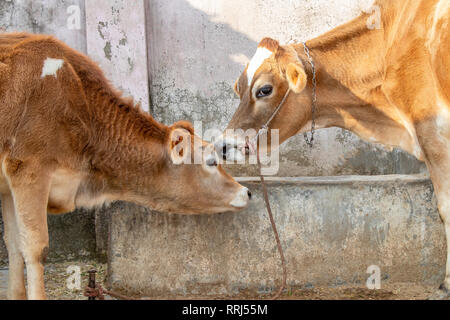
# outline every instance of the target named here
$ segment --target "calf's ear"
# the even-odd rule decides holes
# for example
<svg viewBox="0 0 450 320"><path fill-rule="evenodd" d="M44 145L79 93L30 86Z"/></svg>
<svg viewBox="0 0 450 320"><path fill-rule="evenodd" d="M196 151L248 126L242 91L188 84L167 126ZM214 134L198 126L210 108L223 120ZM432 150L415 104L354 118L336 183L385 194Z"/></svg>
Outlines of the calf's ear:
<svg viewBox="0 0 450 320"><path fill-rule="evenodd" d="M174 164L178 165L183 163L187 163L188 160L190 160L191 148L191 135L189 131L183 128L174 128L171 132L169 138L168 144L169 154L171 159Z"/></svg>
<svg viewBox="0 0 450 320"><path fill-rule="evenodd" d="M287 65L286 70L285 72L287 81L288 81L289 87L293 92L298 93L302 92L306 86L307 82L307 76L302 66L296 63L290 63Z"/></svg>
<svg viewBox="0 0 450 320"><path fill-rule="evenodd" d="M235 83L233 88L235 93L237 97L240 97L239 88L239 79L241 78L238 78Z"/></svg>

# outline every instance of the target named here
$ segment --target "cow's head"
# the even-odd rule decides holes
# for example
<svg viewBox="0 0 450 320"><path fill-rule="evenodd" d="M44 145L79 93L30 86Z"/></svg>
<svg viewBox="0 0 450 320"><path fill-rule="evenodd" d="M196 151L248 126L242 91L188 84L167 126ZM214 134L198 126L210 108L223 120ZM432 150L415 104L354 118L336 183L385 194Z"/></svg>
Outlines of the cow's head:
<svg viewBox="0 0 450 320"><path fill-rule="evenodd" d="M199 136L195 135L191 124L183 121L174 124L169 129L164 148L164 160L159 169L156 184L152 189L152 207L163 211L187 214L210 213L216 213L241 210L247 206L251 197L250 191L245 187L241 185L225 172L219 163L214 146L202 140Z"/></svg>
<svg viewBox="0 0 450 320"><path fill-rule="evenodd" d="M279 129L279 142L281 143L298 132L307 122L311 116L310 108L302 108L301 105L310 105L310 96L303 92L307 83L307 78L303 64L294 48L290 46L280 46L278 41L265 37L260 43L255 54L244 71L234 84L235 93L240 97L240 104L222 137L216 140L215 145L218 153L228 160L241 160L244 150L248 151L248 140L253 138L249 135L255 135L271 116L284 97L288 89L292 90L281 108L270 124L268 129ZM230 129L243 129L236 133L230 133ZM266 146L270 150L270 142Z"/></svg>

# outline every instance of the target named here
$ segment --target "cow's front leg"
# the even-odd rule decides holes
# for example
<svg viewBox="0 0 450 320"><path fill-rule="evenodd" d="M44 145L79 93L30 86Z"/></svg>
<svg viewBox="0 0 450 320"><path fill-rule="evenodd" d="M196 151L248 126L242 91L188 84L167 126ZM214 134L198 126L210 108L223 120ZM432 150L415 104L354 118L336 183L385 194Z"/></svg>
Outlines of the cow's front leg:
<svg viewBox="0 0 450 320"><path fill-rule="evenodd" d="M439 188L436 193L438 201L438 205L440 214L444 223L445 230L446 236L447 250L446 273L444 281L441 285L437 293L432 297L440 299L450 298L450 183L447 182L448 180L444 183L445 189Z"/></svg>
<svg viewBox="0 0 450 320"><path fill-rule="evenodd" d="M2 214L4 225L4 237L5 243L8 253L9 268L8 277L8 285L7 298L13 300L23 300L27 298L26 295L24 275L24 260L19 248L18 239L18 229L17 227L13 200L11 194L4 194L1 196L2 210Z"/></svg>
<svg viewBox="0 0 450 320"><path fill-rule="evenodd" d="M439 182L434 182L435 188L435 193L437 197L439 211L443 221L445 230L447 247L447 251L446 270L444 282L440 286L438 290L429 298L434 300L435 299L441 300L444 299L450 299L450 193L449 195L450 188L450 184L445 184L447 189L443 190L441 186L438 186ZM436 176L433 180L437 180Z"/></svg>
<svg viewBox="0 0 450 320"><path fill-rule="evenodd" d="M26 265L27 277L27 287L28 299L46 299L44 284L44 264L48 251L47 207L50 184L50 177L42 167L28 165L23 162L11 161L7 163L7 173L13 198L18 232L18 244Z"/></svg>
<svg viewBox="0 0 450 320"><path fill-rule="evenodd" d="M435 126L435 121L424 123L418 127L419 139L421 146L426 158L426 163L429 170L438 204L438 209L443 222L446 236L447 251L446 268L445 278L438 291L430 298L441 299L450 298L450 134L446 135L441 128Z"/></svg>

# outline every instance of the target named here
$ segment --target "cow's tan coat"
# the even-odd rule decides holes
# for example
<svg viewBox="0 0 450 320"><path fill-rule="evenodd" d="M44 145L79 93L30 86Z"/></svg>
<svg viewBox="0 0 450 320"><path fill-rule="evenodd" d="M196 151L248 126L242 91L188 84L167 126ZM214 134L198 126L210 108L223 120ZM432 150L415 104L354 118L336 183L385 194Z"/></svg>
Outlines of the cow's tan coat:
<svg viewBox="0 0 450 320"><path fill-rule="evenodd" d="M316 118L317 128L340 127L354 132L364 139L393 147L399 147L426 162L433 182L447 236L448 260L443 290L450 290L450 24L450 0L379 0L374 3L381 9L381 29L369 28L368 22L373 22L373 17L365 14L307 43L317 67L318 87L318 105ZM240 128L246 130L250 128L258 130L280 102L289 86L293 91L271 124L271 129L280 129L280 142L311 128L311 69L302 44L279 46L277 41L267 38L259 44L274 53L262 63L248 84L246 70L236 82L235 89L242 100L227 129ZM273 93L269 96L257 99L255 95L259 88L268 84L273 85ZM303 76L309 80L303 91Z"/></svg>

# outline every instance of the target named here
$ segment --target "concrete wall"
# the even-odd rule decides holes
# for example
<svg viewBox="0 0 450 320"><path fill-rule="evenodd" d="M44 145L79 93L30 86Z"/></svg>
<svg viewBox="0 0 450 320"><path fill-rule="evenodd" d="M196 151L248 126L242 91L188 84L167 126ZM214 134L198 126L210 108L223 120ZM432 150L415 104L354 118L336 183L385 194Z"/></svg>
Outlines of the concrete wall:
<svg viewBox="0 0 450 320"><path fill-rule="evenodd" d="M361 10L373 1L351 0L330 1L326 0L292 0L288 1L268 0L245 1L239 0L148 0L149 12L147 16L149 71L151 86L152 112L157 119L167 123L183 119L203 121L203 129L214 127L223 129L230 119L239 102L231 89L234 83L255 51L258 43L263 37L269 36L279 40L283 44L291 40L302 41L315 37L357 16ZM412 157L398 150L391 152L362 141L352 134L340 129L328 129L319 131L314 149L310 150L304 142L302 136L295 137L282 147L279 176L290 176L321 175L414 173L422 171L425 167ZM242 167L232 166L231 171L236 175L255 175L256 167Z"/></svg>
<svg viewBox="0 0 450 320"><path fill-rule="evenodd" d="M2 0L0 3L0 30L8 32L28 32L44 34L50 34L65 42L72 47L85 53L86 51L86 29L84 0ZM75 13L68 8L75 5L79 10L80 29L76 28L72 29L73 22L70 18ZM70 24L70 28L68 25L68 19Z"/></svg>
<svg viewBox="0 0 450 320"><path fill-rule="evenodd" d="M372 177L271 179L268 184L271 203L287 262L289 285L302 288L351 284L364 284L369 276L366 271L369 266L376 265L381 269L381 282L409 282L439 285L444 276L446 251L444 229L438 215L430 181L423 177L407 176L380 176ZM109 281L114 289L145 296L197 295L231 295L247 290L260 293L270 291L281 283L281 269L276 244L266 212L259 183L251 179L243 183L253 191L254 199L248 209L240 213L199 216L166 215L130 205L119 204L111 208L109 260Z"/></svg>
<svg viewBox="0 0 450 320"><path fill-rule="evenodd" d="M89 56L97 62L114 85L123 91L126 96L132 95L136 102L140 103L144 110L149 110L148 78L147 71L145 16L144 1L110 0L86 1L87 48Z"/></svg>

